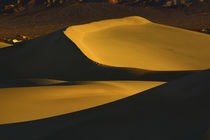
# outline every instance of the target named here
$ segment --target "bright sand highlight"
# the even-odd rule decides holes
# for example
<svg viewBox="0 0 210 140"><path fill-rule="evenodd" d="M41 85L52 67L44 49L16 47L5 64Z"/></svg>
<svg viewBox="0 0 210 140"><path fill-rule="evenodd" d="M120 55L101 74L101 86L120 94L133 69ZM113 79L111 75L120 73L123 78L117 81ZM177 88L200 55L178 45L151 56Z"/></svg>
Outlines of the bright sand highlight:
<svg viewBox="0 0 210 140"><path fill-rule="evenodd" d="M127 81L101 81L99 82L86 82L80 85L62 86L54 86L34 87L10 88L0 89L0 124L3 124L35 120L55 116L73 112L78 111L89 108L104 104L124 98L143 91L160 85L165 82Z"/></svg>
<svg viewBox="0 0 210 140"><path fill-rule="evenodd" d="M9 46L13 46L11 44L3 43L5 42L0 42L0 48L4 48Z"/></svg>
<svg viewBox="0 0 210 140"><path fill-rule="evenodd" d="M121 67L139 68L143 69L158 70L197 70L210 68L210 57L209 53L210 49L210 36L204 34L167 26L156 24L140 17L129 17L127 18L108 20L82 25L74 26L69 27L64 33L74 42L85 55L94 61L102 64ZM79 85L63 86L49 86L35 87L13 88L5 88L0 89L0 124L12 123L26 121L35 120L60 115L77 111L97 106L121 99L163 84L164 82L125 81L124 81L103 81L99 82L87 82ZM34 81L46 85L49 83L54 84L64 82L62 81L45 81L41 79Z"/></svg>
<svg viewBox="0 0 210 140"><path fill-rule="evenodd" d="M128 67L145 69L152 70L197 70L208 69L210 66L210 36L202 33L195 32L173 27L153 23L143 18L139 17L127 17L127 18L108 20L101 21L83 25L73 26L69 27L64 33L79 47L84 54L94 61L102 64L121 67Z"/></svg>

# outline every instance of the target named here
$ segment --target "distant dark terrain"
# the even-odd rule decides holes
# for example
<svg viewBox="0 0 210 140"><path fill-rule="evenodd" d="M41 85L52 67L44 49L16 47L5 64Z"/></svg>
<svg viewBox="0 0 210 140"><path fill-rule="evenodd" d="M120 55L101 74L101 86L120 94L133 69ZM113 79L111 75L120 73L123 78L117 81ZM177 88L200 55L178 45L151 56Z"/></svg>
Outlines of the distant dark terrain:
<svg viewBox="0 0 210 140"><path fill-rule="evenodd" d="M19 35L25 35L32 39L69 26L71 25L82 24L94 21L113 18L118 18L128 16L141 16L146 18L154 22L162 24L174 26L197 31L206 30L210 29L210 5L208 0L201 3L196 3L189 6L164 7L159 5L143 4L121 3L113 4L106 2L97 2L93 1L83 2L84 1L76 2L68 1L64 3L56 5L47 5L47 3L33 6L30 5L24 6L21 11L21 7L17 10L9 11L5 12L1 12L0 17L0 40L3 41L15 38Z"/></svg>

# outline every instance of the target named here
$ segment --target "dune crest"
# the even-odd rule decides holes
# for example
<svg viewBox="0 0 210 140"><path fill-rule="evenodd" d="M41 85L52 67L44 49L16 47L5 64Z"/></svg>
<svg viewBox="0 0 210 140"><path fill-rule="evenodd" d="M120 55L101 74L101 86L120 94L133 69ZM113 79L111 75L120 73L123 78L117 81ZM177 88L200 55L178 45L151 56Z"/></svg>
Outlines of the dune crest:
<svg viewBox="0 0 210 140"><path fill-rule="evenodd" d="M199 70L208 69L210 66L210 58L209 54L210 46L210 36L196 32L195 32L173 27L153 23L143 18L134 16L136 17L128 17L119 19L115 19L100 21L82 25L68 27L63 33L72 40L87 57L99 63L112 66L123 67L128 67L145 69L152 70L164 70L162 71L171 70Z"/></svg>

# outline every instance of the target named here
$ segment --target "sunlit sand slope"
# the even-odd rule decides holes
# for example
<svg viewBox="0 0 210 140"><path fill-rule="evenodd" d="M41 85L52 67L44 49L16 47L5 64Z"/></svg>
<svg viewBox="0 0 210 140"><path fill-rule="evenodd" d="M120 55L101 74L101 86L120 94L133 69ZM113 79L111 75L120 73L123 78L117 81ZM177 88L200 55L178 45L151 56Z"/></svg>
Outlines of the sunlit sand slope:
<svg viewBox="0 0 210 140"><path fill-rule="evenodd" d="M86 57L71 40L65 36L62 30L60 30L45 36L32 40L25 42L19 43L12 47L0 48L0 74L1 80L26 79L42 78L47 79L75 80L117 80L134 79L137 74L132 74L131 70L127 70L118 68L108 67L97 64ZM141 73L145 73L144 69Z"/></svg>
<svg viewBox="0 0 210 140"><path fill-rule="evenodd" d="M5 42L0 42L0 48L2 48L6 47L11 46L11 44L3 43Z"/></svg>
<svg viewBox="0 0 210 140"><path fill-rule="evenodd" d="M63 114L77 111L100 105L120 99L134 94L154 87L162 84L165 82L154 82L132 81L102 81L100 82L87 82L76 85L64 86L58 86L36 87L12 88L8 88L0 89L0 124L19 122L33 120L50 117Z"/></svg>
<svg viewBox="0 0 210 140"><path fill-rule="evenodd" d="M153 72L141 69L127 68L114 67L102 65L94 62L92 60L88 59L86 55L82 53L78 47L63 33L63 29L52 33L48 35L35 39L24 42L18 43L11 47L0 48L0 81L8 81L15 80L13 81L24 79L35 79L39 78L44 79L52 79L72 81L80 81L84 80L88 81L97 80L138 80L167 81L173 79L172 77L179 77L184 75L187 73L177 72L179 73L173 72L166 73L164 72ZM113 60L115 59L113 56Z"/></svg>
<svg viewBox="0 0 210 140"><path fill-rule="evenodd" d="M210 67L210 57L209 53L210 49L210 36L208 35L163 25L156 24L149 21L143 18L139 17L127 17L127 18L108 20L101 21L83 25L73 26L69 27L64 33L77 45L86 56L95 61L102 64L114 66L125 67L129 67L146 69L155 70L193 70L206 69Z"/></svg>
<svg viewBox="0 0 210 140"><path fill-rule="evenodd" d="M210 127L209 97L210 89L210 71L190 72L181 71L177 72L174 70L194 70L207 69L210 65L209 47L210 41L209 36L198 33L156 24L139 17L130 17L127 18L97 22L84 25L69 27L63 34L63 30L58 31L36 39L16 44L14 46L0 49L0 140L11 140L16 139L27 140L31 139L36 140L67 140L71 139L82 140L86 139L97 140L101 139L118 140L140 139L145 140L184 140L188 139L193 140L198 140L205 139L209 133ZM158 70L164 71L148 71L143 69ZM146 82L136 80L152 80ZM158 81L168 81L168 83L158 82ZM27 86L37 86L35 87L25 87ZM64 33L69 37L67 38Z"/></svg>
<svg viewBox="0 0 210 140"><path fill-rule="evenodd" d="M0 133L1 131L0 139L6 140L15 139L27 140L31 139L36 140L68 140L73 139L82 140L86 139L97 140L101 139L108 140L140 140L200 140L208 140L208 134L210 130L210 115L209 108L210 104L209 100L210 96L210 85L209 87L210 79L210 71L205 71L196 73L176 80L133 96L105 105L81 111L51 118L16 124L0 125ZM67 96L67 92L56 97L54 93L50 96L50 94L47 98L52 100L56 98L63 101L62 97ZM69 89L71 88L67 87L65 88ZM30 113L35 113L31 111Z"/></svg>

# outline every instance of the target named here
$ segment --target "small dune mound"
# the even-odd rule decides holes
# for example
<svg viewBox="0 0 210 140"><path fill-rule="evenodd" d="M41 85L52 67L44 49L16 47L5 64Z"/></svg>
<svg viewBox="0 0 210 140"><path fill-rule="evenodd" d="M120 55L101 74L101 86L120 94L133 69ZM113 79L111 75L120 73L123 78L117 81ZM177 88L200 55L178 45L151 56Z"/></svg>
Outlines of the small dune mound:
<svg viewBox="0 0 210 140"><path fill-rule="evenodd" d="M11 44L3 43L5 42L0 42L0 48L3 48L11 46Z"/></svg>

